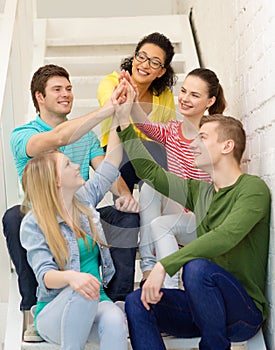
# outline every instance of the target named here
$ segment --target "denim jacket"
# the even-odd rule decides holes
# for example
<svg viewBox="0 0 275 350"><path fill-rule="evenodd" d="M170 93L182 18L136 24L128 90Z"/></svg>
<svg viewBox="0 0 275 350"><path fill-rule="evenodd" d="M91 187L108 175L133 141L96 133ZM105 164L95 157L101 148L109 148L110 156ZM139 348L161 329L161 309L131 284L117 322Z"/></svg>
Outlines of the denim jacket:
<svg viewBox="0 0 275 350"><path fill-rule="evenodd" d="M31 211L23 218L20 229L20 238L22 246L27 250L27 259L35 274L38 283L37 294L38 300L42 302L48 302L55 298L63 289L48 289L44 283L44 275L51 270L60 270L55 261L47 243L44 235L39 226L35 214ZM85 205L91 209L94 221L100 237L102 241L106 243L106 239L100 221L100 216L95 207L101 201L105 194L110 188L113 182L117 180L119 176L119 171L111 164L104 160L96 170L92 178L86 182L84 186L76 193L77 198L82 201ZM59 217L57 219L62 233L68 244L69 254L69 261L64 270L71 270L80 271L80 261L78 245L77 241L70 227ZM102 283L105 288L113 276L115 271L109 249L98 244L101 259L102 275ZM90 234L90 228L88 220L86 216L82 214L81 221L81 226L86 233Z"/></svg>

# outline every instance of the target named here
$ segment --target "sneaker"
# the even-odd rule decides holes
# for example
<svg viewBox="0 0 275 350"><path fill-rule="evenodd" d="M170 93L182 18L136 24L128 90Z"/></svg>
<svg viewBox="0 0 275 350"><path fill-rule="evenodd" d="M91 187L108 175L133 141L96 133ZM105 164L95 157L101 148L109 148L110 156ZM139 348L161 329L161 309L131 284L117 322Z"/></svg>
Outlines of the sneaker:
<svg viewBox="0 0 275 350"><path fill-rule="evenodd" d="M33 318L35 317L36 307L36 305L33 305L30 310L31 314Z"/></svg>
<svg viewBox="0 0 275 350"><path fill-rule="evenodd" d="M23 340L26 342L42 342L44 341L38 334L35 328L34 324L29 324L27 328L24 333Z"/></svg>

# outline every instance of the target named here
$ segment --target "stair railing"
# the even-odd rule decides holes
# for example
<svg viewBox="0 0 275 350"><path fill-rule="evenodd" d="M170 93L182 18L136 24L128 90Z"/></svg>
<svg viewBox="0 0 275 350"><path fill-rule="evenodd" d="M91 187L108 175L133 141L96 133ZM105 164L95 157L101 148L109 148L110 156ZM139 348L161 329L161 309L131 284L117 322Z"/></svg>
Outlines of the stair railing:
<svg viewBox="0 0 275 350"><path fill-rule="evenodd" d="M18 178L10 149L9 142L10 133L15 126L23 123L28 111L29 93L29 83L32 66L33 46L33 23L35 15L34 10L36 7L35 0L5 0L3 10L0 14L0 116L0 218L1 219L6 209L11 206L19 203L19 193ZM4 350L21 350L23 314L19 310L19 297L16 273L10 273L10 261L6 250L6 246L2 232L0 232L0 260L1 268L0 291L0 298L1 302L7 302L8 306ZM0 231L3 229L0 223Z"/></svg>

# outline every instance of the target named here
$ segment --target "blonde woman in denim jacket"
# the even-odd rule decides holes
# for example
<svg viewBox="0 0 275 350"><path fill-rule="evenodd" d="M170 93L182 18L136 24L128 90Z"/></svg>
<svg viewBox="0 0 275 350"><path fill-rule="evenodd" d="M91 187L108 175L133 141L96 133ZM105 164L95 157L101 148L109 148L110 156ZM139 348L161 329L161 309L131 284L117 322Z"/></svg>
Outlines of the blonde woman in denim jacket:
<svg viewBox="0 0 275 350"><path fill-rule="evenodd" d="M38 332L43 339L51 343L60 344L62 350L83 350L88 340L99 342L101 350L127 350L127 331L125 318L122 312L106 295L102 286L106 287L115 271L98 214L94 209L119 176L118 166L121 160L121 152L113 152L112 158L108 149L105 159L95 172L94 177L85 183L79 171L79 165L72 163L67 156L57 151L44 152L28 162L23 175L23 186L25 194L24 202L22 207L27 214L22 221L20 233L21 243L27 251L28 262L34 271L38 284L35 317L35 325ZM111 146L115 148L117 137L112 131L110 137ZM101 264L101 275L99 270Z"/></svg>

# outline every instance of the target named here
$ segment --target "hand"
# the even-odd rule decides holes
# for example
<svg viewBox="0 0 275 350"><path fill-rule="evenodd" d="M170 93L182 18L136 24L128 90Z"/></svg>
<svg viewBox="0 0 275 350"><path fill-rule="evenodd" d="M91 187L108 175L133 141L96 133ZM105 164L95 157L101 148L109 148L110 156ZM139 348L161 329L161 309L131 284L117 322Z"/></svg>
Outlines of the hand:
<svg viewBox="0 0 275 350"><path fill-rule="evenodd" d="M81 272L73 271L71 271L70 277L69 284L71 288L84 297L89 300L98 300L100 296L100 286L101 284L97 278L90 274Z"/></svg>
<svg viewBox="0 0 275 350"><path fill-rule="evenodd" d="M135 93L135 97L134 102L138 101L139 92L137 86L134 82L131 76L128 71L122 70L118 79L120 83L123 79L126 79L127 81L132 87Z"/></svg>
<svg viewBox="0 0 275 350"><path fill-rule="evenodd" d="M163 266L160 262L157 262L143 286L141 296L141 300L145 308L148 310L150 309L149 303L152 304L157 304L161 299L163 294L160 290L163 284L164 279L166 274L166 272Z"/></svg>
<svg viewBox="0 0 275 350"><path fill-rule="evenodd" d="M138 213L139 211L139 204L131 194L123 195L116 199L115 204L116 209L123 212Z"/></svg>
<svg viewBox="0 0 275 350"><path fill-rule="evenodd" d="M129 125L130 124L130 120L129 119L133 105L135 98L136 94L135 91L129 82L124 78L121 82L120 85L124 85L126 89L126 100L124 103L118 104L115 107L115 115L119 123L121 128L123 129Z"/></svg>
<svg viewBox="0 0 275 350"><path fill-rule="evenodd" d="M122 83L120 84L114 88L114 90L112 94L108 100L102 108L103 109L107 109L110 115L114 114L115 108L116 106L126 102L127 98L127 87L125 83Z"/></svg>

